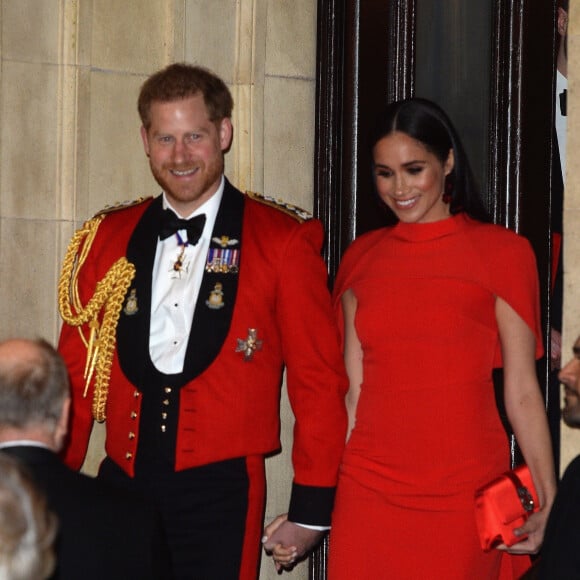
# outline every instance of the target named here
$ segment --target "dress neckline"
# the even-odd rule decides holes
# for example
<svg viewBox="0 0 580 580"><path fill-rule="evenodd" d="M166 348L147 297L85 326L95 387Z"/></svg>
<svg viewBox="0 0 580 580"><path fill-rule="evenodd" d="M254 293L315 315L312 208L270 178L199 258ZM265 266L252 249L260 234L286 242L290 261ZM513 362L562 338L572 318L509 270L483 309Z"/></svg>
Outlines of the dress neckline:
<svg viewBox="0 0 580 580"><path fill-rule="evenodd" d="M393 228L392 234L398 238L407 241L419 242L432 240L451 235L462 229L467 223L469 218L463 212L438 221L425 223L407 223L399 221Z"/></svg>

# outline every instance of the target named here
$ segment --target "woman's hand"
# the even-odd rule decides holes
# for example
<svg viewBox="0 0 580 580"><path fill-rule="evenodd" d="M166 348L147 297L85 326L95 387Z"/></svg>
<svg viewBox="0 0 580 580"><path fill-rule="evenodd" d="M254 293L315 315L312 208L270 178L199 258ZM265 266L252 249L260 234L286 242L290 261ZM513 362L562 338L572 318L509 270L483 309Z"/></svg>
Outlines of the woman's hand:
<svg viewBox="0 0 580 580"><path fill-rule="evenodd" d="M264 545L266 554L272 557L277 571L279 572L283 569L291 569L296 562L297 554L297 549L295 546L283 547L281 543L279 543L266 547L270 538L274 533L287 519L287 514L282 514L277 517L265 528L262 542Z"/></svg>
<svg viewBox="0 0 580 580"><path fill-rule="evenodd" d="M514 529L515 536L527 536L527 538L509 547L504 544L497 546L497 549L505 551L512 554L536 554L540 549L543 542L544 534L546 525L550 510L550 507L543 507L537 512L531 515L522 527Z"/></svg>

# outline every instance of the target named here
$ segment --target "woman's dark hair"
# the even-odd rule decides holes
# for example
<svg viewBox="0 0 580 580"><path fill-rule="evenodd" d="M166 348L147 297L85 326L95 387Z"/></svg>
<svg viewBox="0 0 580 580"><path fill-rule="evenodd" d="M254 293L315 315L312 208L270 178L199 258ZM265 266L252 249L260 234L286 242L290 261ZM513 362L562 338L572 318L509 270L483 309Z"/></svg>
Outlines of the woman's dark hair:
<svg viewBox="0 0 580 580"><path fill-rule="evenodd" d="M427 99L419 98L411 98L391 103L382 113L368 136L371 154L378 141L396 131L403 133L418 141L444 164L451 148L454 154L454 168L446 179L446 193L450 195L450 214L464 212L474 219L489 222L490 217L482 202L468 159L460 139L450 119L440 107Z"/></svg>

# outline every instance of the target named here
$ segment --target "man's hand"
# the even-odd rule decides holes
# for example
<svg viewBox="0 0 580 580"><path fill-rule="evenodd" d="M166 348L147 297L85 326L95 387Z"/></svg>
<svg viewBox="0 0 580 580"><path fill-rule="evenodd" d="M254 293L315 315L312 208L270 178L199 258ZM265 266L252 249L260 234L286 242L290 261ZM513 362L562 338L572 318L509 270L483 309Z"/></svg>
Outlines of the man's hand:
<svg viewBox="0 0 580 580"><path fill-rule="evenodd" d="M277 570L287 569L291 569L295 563L305 557L309 551L319 543L324 536L325 532L316 530L309 529L287 520L287 514L283 514L274 519L265 529L262 541L267 554L272 556Z"/></svg>

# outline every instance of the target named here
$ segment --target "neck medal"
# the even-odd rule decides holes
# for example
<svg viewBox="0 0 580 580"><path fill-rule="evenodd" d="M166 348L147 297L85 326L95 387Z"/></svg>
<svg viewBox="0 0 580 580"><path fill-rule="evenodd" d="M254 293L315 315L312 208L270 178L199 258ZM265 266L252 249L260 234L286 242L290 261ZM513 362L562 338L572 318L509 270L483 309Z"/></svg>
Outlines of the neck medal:
<svg viewBox="0 0 580 580"><path fill-rule="evenodd" d="M180 251L178 256L171 268L170 271L172 274L171 278L181 278L181 272L188 272L188 265L185 261L185 250L189 243L188 241L184 241L181 237L177 231L176 235L178 242L178 247L180 247Z"/></svg>

